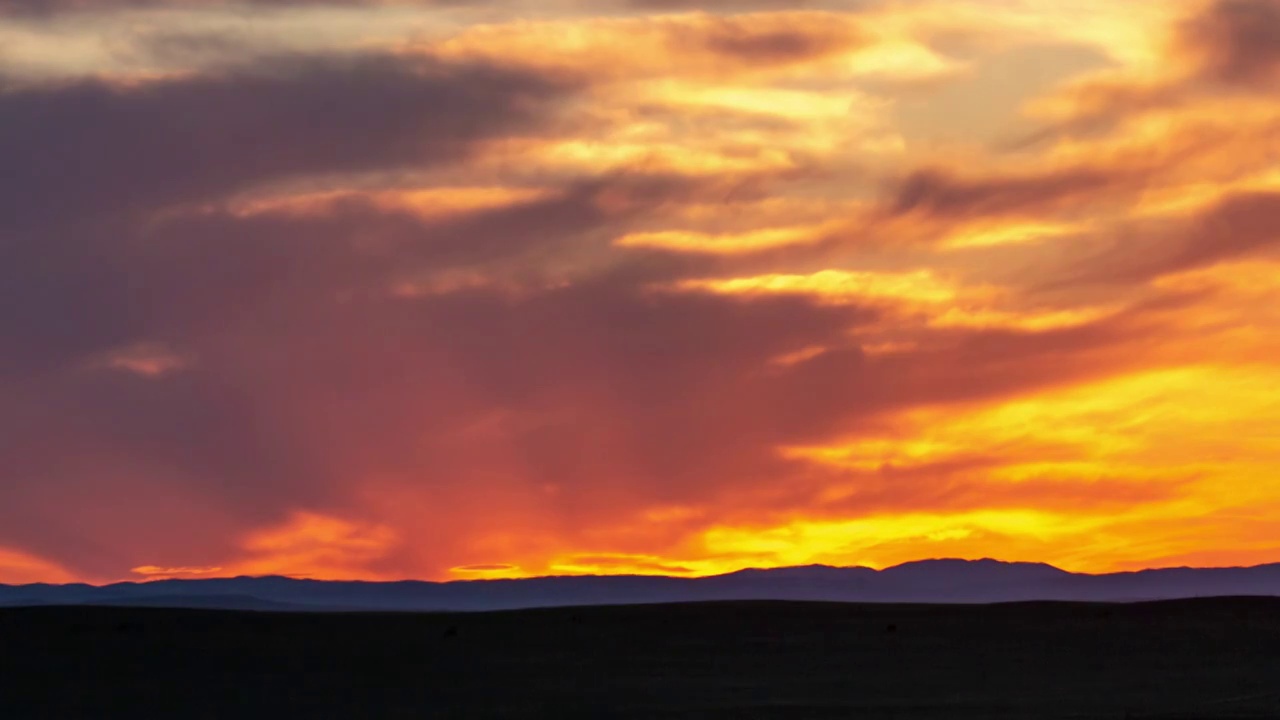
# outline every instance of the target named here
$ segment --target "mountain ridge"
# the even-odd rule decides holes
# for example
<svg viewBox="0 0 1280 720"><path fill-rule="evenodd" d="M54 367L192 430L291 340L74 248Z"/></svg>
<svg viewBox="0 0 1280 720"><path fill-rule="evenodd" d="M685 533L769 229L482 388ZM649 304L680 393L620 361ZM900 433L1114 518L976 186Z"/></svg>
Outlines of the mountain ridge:
<svg viewBox="0 0 1280 720"><path fill-rule="evenodd" d="M1247 567L1205 568L1173 567L1099 574L1073 573L1045 563L940 558L909 562L883 569L813 565L778 568L748 568L719 575L698 578L646 575L569 575L516 579L481 579L446 581L331 581L273 576L218 578L184 578L122 582L105 585L73 584L0 585L0 606L65 605L123 605L241 609L247 606L299 610L442 611L481 611L563 606L614 605L734 600L780 600L891 603L989 603L1031 601L1074 601L1129 602L1215 596L1280 596L1280 563Z"/></svg>

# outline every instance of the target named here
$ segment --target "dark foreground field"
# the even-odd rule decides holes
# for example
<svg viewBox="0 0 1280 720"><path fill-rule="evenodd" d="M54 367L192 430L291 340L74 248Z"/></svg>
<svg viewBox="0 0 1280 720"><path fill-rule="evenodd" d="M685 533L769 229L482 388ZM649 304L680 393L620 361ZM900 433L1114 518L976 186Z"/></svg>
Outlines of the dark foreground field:
<svg viewBox="0 0 1280 720"><path fill-rule="evenodd" d="M0 718L898 718L1280 718L1280 600L1219 599L1135 605L1030 604L995 606L860 606L821 604L745 603L567 609L464 615L273 614L109 608L35 608L0 610Z"/></svg>

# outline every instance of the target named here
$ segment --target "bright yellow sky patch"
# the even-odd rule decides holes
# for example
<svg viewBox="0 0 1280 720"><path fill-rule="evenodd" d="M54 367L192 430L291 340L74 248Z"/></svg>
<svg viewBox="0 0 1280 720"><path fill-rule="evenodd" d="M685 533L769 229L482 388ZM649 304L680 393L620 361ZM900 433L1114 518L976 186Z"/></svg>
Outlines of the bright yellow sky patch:
<svg viewBox="0 0 1280 720"><path fill-rule="evenodd" d="M809 275L779 274L721 280L690 281L684 284L684 288L727 294L784 294L811 295L826 302L856 302L860 300L900 300L905 302L930 304L946 302L957 298L957 289L928 270L898 273L886 273L858 271L823 270Z"/></svg>
<svg viewBox="0 0 1280 720"><path fill-rule="evenodd" d="M828 233L838 229L835 224L823 226L780 228L766 228L739 233L714 234L676 230L656 232L634 233L619 238L615 244L621 247L653 248L700 253L725 254L735 254L816 242L822 239Z"/></svg>

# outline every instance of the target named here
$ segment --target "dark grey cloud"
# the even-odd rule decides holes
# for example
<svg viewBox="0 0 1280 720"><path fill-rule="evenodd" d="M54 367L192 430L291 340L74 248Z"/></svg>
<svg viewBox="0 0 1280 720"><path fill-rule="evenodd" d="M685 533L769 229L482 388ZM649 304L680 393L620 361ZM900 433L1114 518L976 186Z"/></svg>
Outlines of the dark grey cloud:
<svg viewBox="0 0 1280 720"><path fill-rule="evenodd" d="M1160 269L1162 273L1199 267L1257 252L1280 243L1280 193L1245 193L1228 197L1199 220L1180 248L1162 263Z"/></svg>
<svg viewBox="0 0 1280 720"><path fill-rule="evenodd" d="M34 16L73 12L98 11L122 8L205 6L210 7L249 7L280 8L314 6L353 7L403 6L435 7L439 8L514 5L518 0L0 0L0 13ZM682 0L616 0L602 3L581 3L584 10L631 10L664 12L703 11L707 12L785 10L812 8L857 9L877 4L879 0L860 0L837 2L829 0Z"/></svg>
<svg viewBox="0 0 1280 720"><path fill-rule="evenodd" d="M1165 225L1117 239L1106 249L1077 263L1061 282L1065 284L1092 283L1135 283L1236 259L1265 253L1280 246L1280 194L1263 192L1232 194L1190 222L1181 222L1175 227Z"/></svg>
<svg viewBox="0 0 1280 720"><path fill-rule="evenodd" d="M249 186L303 175L415 168L465 157L475 141L531 127L553 98L561 96L567 88L540 76L481 66L456 66L392 57L324 57L263 60L250 67L215 74L122 87L95 80L50 86L0 88L0 154L7 168L0 180L0 234L10 235L49 225L90 221L127 211L150 210L172 203L213 197Z"/></svg>
<svg viewBox="0 0 1280 720"><path fill-rule="evenodd" d="M989 177L965 178L946 171L925 169L913 173L902 182L886 208L891 214L900 215L914 213L946 218L961 218L1018 214L1041 211L1059 204L1100 194L1123 178L1123 173L1084 169L1076 169L1025 176L997 175Z"/></svg>
<svg viewBox="0 0 1280 720"><path fill-rule="evenodd" d="M1184 49L1198 56L1203 64L1203 74L1214 80L1231 84L1258 84L1275 80L1280 67L1280 3L1276 0L1215 0L1203 12L1185 21L1180 28L1179 40Z"/></svg>
<svg viewBox="0 0 1280 720"><path fill-rule="evenodd" d="M98 12L126 8L180 7L234 7L238 6L272 8L280 8L308 6L375 6L395 3L373 0L0 0L0 14L35 16L46 16L60 13L83 12ZM466 0L413 0L400 4L418 4L424 6L448 6L460 4Z"/></svg>
<svg viewBox="0 0 1280 720"><path fill-rule="evenodd" d="M80 356L151 335L158 339L229 312L248 311L270 298L296 296L304 287L316 291L342 279L366 278L389 260L356 251L360 237L413 238L424 233L423 221L407 214L385 213L355 204L320 219L261 216L238 218L224 211L182 214L182 222L161 221L156 213L198 203L218 204L225 195L244 189L309 175L426 168L466 157L478 140L534 130L568 87L541 77L484 66L456 66L387 57L287 58L220 73L126 86L97 81L0 89L0 157L6 158L0 188L0 337L10 349L0 361L0 378L35 367L57 367Z"/></svg>
<svg viewBox="0 0 1280 720"><path fill-rule="evenodd" d="M773 63L785 63L817 57L848 46L857 40L846 28L833 27L829 33L814 32L812 28L800 30L783 27L763 32L756 26L747 26L730 18L722 18L708 27L690 28L686 30L690 37L686 40L700 42L713 52L754 62ZM676 43L682 42L681 33L676 32L672 39Z"/></svg>
<svg viewBox="0 0 1280 720"><path fill-rule="evenodd" d="M666 11L712 10L724 6L730 6L736 9L755 9L759 10L776 9L807 8L824 4L822 0L730 0L714 3L709 0L624 0L625 4L631 7L647 10Z"/></svg>

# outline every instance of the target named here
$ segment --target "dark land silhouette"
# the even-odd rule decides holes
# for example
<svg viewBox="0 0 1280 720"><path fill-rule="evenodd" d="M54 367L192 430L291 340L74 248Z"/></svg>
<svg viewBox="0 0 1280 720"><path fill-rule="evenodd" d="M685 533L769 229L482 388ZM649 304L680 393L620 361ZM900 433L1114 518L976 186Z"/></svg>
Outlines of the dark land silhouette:
<svg viewBox="0 0 1280 720"><path fill-rule="evenodd" d="M482 613L294 613L119 607L33 607L0 609L0 716L7 718L557 718L891 718L897 720L976 718L1280 718L1280 599L1218 598L1131 604L1055 603L916 605L750 602L564 608Z"/></svg>
<svg viewBox="0 0 1280 720"><path fill-rule="evenodd" d="M558 606L751 600L900 603L983 603L1039 600L1125 602L1219 596L1280 596L1280 564L1243 568L1204 569L1178 568L1095 575L1070 573L1045 564L930 559L885 569L816 566L744 571L700 579L642 576L565 577L440 583L411 581L387 583L310 581L279 577L157 581L104 586L62 585L0 586L0 606L81 604L269 610L484 611Z"/></svg>

